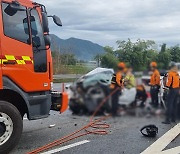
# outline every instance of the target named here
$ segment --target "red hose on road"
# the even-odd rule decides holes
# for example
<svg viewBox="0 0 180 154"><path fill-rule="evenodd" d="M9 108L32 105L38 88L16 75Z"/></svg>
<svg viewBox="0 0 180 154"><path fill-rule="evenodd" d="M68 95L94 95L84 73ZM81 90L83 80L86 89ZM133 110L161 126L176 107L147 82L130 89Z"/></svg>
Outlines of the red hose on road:
<svg viewBox="0 0 180 154"><path fill-rule="evenodd" d="M108 133L108 131L106 129L110 127L110 125L105 123L99 123L102 122L104 120L105 120L111 116L112 115L105 116L100 118L96 120L94 120L94 117L107 100L117 91L120 89L118 88L115 89L115 90L111 92L108 96L103 99L103 100L96 109L92 116L90 117L90 121L89 123L78 130L70 134L52 142L48 144L36 149L32 151L27 153L28 154L37 154L44 151L54 147L62 144L67 142L78 138L89 134L102 135L107 135ZM82 132L83 131L85 132Z"/></svg>

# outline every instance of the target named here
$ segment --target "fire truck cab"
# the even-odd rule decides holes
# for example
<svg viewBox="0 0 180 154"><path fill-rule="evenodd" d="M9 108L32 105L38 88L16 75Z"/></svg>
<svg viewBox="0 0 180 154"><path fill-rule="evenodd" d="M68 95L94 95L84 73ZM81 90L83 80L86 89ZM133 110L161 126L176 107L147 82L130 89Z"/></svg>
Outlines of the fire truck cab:
<svg viewBox="0 0 180 154"><path fill-rule="evenodd" d="M53 18L53 20L58 26L62 26L60 19L56 16L48 16L45 6L28 0L0 0L0 153L8 153L18 142L22 132L23 124L22 119L26 113L29 120L34 120L48 117L50 109L59 110L62 112L66 110L67 106L67 95L63 93L53 92L51 91L53 78L52 59L50 48L50 42L48 21L48 17Z"/></svg>

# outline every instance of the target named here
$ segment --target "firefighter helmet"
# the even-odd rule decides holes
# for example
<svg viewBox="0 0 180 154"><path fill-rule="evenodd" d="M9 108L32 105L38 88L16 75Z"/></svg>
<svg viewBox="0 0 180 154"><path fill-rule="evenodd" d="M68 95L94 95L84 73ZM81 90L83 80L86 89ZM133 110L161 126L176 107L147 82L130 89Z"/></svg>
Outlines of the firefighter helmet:
<svg viewBox="0 0 180 154"><path fill-rule="evenodd" d="M157 63L155 62L151 62L150 66L153 67L157 67Z"/></svg>

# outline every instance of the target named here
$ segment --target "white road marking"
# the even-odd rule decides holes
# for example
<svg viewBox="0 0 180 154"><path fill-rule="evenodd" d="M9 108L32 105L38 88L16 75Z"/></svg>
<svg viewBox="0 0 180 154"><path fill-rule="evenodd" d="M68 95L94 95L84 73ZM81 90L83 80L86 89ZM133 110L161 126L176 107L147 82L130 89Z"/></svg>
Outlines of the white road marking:
<svg viewBox="0 0 180 154"><path fill-rule="evenodd" d="M77 146L82 145L86 143L87 143L91 142L88 140L85 140L72 144L62 147L52 150L42 153L40 154L51 154L65 150L72 148Z"/></svg>
<svg viewBox="0 0 180 154"><path fill-rule="evenodd" d="M180 148L178 147L176 147L172 149L170 149L163 151L163 149L165 149L169 143L170 144L180 133L180 123L178 124L174 127L171 129L160 138L156 141L149 147L144 151L140 154L167 154L169 151L169 153L178 154L180 153Z"/></svg>
<svg viewBox="0 0 180 154"><path fill-rule="evenodd" d="M180 146L170 149L166 150L167 151L162 151L161 154L180 154Z"/></svg>
<svg viewBox="0 0 180 154"><path fill-rule="evenodd" d="M28 120L28 118L23 118L23 120Z"/></svg>

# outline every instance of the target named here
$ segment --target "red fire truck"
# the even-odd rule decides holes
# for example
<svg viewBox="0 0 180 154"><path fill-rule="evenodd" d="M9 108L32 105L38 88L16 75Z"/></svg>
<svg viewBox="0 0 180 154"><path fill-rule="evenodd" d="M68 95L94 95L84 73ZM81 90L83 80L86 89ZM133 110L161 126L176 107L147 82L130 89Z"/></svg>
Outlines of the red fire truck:
<svg viewBox="0 0 180 154"><path fill-rule="evenodd" d="M0 153L8 153L18 142L22 133L23 123L23 117L26 113L29 120L34 120L48 117L50 109L56 110L60 110L61 113L66 110L68 104L67 95L64 93L52 92L51 87L53 79L52 58L50 48L50 38L49 33L48 18L52 18L55 23L59 26L62 26L60 19L56 16L48 16L45 6L41 4L27 0L0 0L0 66L0 136Z"/></svg>

